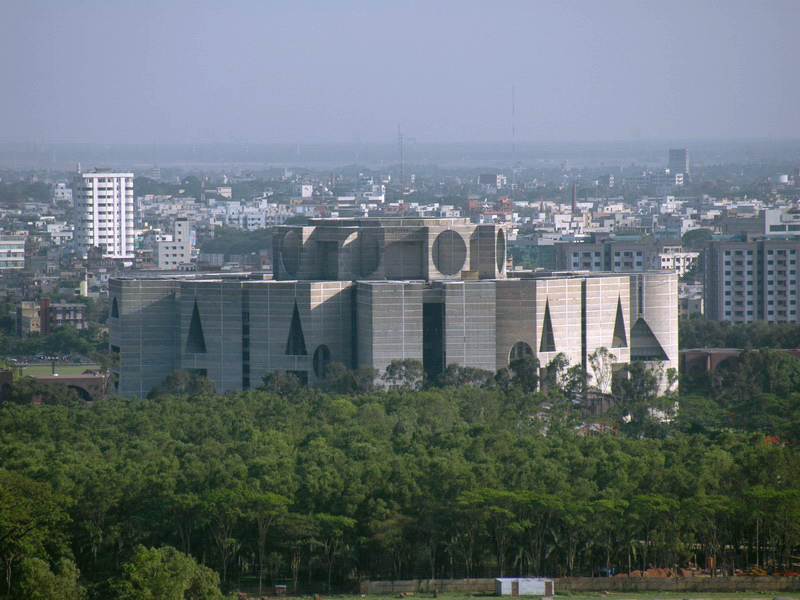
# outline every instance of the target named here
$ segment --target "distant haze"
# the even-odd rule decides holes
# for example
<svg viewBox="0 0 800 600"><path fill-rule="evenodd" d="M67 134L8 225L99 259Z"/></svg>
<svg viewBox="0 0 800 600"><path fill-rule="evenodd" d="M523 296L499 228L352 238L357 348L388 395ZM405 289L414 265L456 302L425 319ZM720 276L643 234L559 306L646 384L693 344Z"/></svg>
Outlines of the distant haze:
<svg viewBox="0 0 800 600"><path fill-rule="evenodd" d="M798 76L800 0L582 1L429 1L328 0L323 2L119 0L3 0L0 6L0 142L97 143L391 143L399 125L407 137L422 142L478 142L511 140L511 86L516 88L516 139L529 141L781 138L800 137L800 80Z"/></svg>

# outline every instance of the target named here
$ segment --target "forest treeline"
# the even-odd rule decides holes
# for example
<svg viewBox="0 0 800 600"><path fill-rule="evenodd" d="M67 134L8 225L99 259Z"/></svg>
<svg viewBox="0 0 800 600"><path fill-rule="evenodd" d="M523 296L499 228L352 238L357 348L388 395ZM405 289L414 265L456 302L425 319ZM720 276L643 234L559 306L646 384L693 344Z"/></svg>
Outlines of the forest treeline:
<svg viewBox="0 0 800 600"><path fill-rule="evenodd" d="M800 346L800 324L784 323L769 323L765 321L754 321L750 323L734 324L725 322L706 320L698 316L681 319L679 330L679 343L681 349L707 348L728 348L747 349L770 348L795 348Z"/></svg>
<svg viewBox="0 0 800 600"><path fill-rule="evenodd" d="M49 405L6 404L0 411L0 556L6 569L5 587L12 598L143 598L156 573L170 573L168 581L188 598L220 598L219 590L282 583L316 590L351 584L362 578L474 577L518 574L556 576L590 574L614 565L621 570L706 564L713 556L721 574L756 564L778 570L789 566L800 545L800 458L796 449L776 438L796 431L800 392L800 361L768 351L746 353L740 370L715 381L697 382L694 394L655 398L645 369L629 387L617 387L618 404L600 419L580 414L564 390L570 378L556 376L546 392L526 392L524 379L485 377L469 372L427 385L399 368L389 389L373 389L342 369L338 385L354 385L348 392L297 386L288 378L268 378L262 390L217 395L202 382L176 376L148 401L113 399L88 406L53 397ZM755 420L771 397L782 403L783 417ZM43 596L30 595L36 590L54 590Z"/></svg>

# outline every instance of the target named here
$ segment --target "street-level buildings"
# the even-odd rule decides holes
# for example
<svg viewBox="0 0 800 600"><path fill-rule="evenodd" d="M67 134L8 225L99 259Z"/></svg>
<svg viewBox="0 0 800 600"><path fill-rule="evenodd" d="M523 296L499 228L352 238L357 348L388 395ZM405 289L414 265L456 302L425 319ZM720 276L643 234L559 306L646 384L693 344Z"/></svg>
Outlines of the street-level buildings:
<svg viewBox="0 0 800 600"><path fill-rule="evenodd" d="M79 330L86 328L86 305L78 303L51 302L50 298L42 298L36 301L21 301L17 307L16 326L18 335L26 335L37 333L46 336L55 329L65 325L70 325Z"/></svg>
<svg viewBox="0 0 800 600"><path fill-rule="evenodd" d="M364 365L383 371L394 359L419 359L428 375L435 376L451 363L495 371L526 355L538 359L542 368L561 353L573 364L588 365L588 357L601 346L613 353L615 370L634 360L658 361L667 368L677 366L677 275L669 272L611 273L507 273L506 268L506 232L502 226L471 224L466 218L395 219L312 219L307 226L279 226L273 236L274 279L265 279L257 274L193 275L148 278L132 276L110 280L110 347L119 355L118 394L143 397L175 369L186 369L212 378L219 391L257 388L265 374L278 370L291 371L310 384L324 379L327 365L335 361L353 367Z"/></svg>
<svg viewBox="0 0 800 600"><path fill-rule="evenodd" d="M108 169L96 169L92 172L76 174L73 188L73 198L75 213L75 229L74 238L79 252L86 258L91 247L99 247L103 249L104 257L115 259L134 259L134 214L133 173L115 173Z"/></svg>

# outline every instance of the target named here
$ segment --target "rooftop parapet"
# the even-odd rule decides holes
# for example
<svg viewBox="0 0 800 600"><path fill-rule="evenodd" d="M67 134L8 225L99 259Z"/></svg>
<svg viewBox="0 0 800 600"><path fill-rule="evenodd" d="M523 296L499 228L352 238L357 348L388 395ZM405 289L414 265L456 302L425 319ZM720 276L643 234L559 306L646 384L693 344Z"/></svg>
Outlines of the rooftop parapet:
<svg viewBox="0 0 800 600"><path fill-rule="evenodd" d="M363 219L312 219L307 226L276 226L273 238L274 277L278 280L419 280L504 279L506 275L506 234L502 227L494 224L476 225L463 218L367 218Z"/></svg>

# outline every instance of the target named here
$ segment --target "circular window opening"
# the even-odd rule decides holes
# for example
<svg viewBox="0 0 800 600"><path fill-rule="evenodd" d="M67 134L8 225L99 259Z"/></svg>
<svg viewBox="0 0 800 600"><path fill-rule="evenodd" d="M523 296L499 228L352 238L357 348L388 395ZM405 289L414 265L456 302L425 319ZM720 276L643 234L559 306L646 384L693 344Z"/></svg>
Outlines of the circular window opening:
<svg viewBox="0 0 800 600"><path fill-rule="evenodd" d="M499 229L497 234L496 247L496 263L498 271L502 272L504 269L506 261L506 241L504 231L501 229Z"/></svg>
<svg viewBox="0 0 800 600"><path fill-rule="evenodd" d="M466 244L461 236L453 230L446 230L439 234L435 240L433 246L433 261L435 266L439 272L445 275L455 275L461 270L466 260L467 252Z"/></svg>
<svg viewBox="0 0 800 600"><path fill-rule="evenodd" d="M522 359L526 357L533 357L533 351L530 345L524 342L518 341L512 348L509 355L509 363L513 362L516 360Z"/></svg>
<svg viewBox="0 0 800 600"><path fill-rule="evenodd" d="M316 349L313 355L313 368L315 375L318 379L324 379L328 364L330 363L330 349L325 345L319 345Z"/></svg>
<svg viewBox="0 0 800 600"><path fill-rule="evenodd" d="M280 247L281 255L281 264L286 274L291 277L295 276L299 267L300 257L300 238L295 230L291 230L286 233L281 241Z"/></svg>

